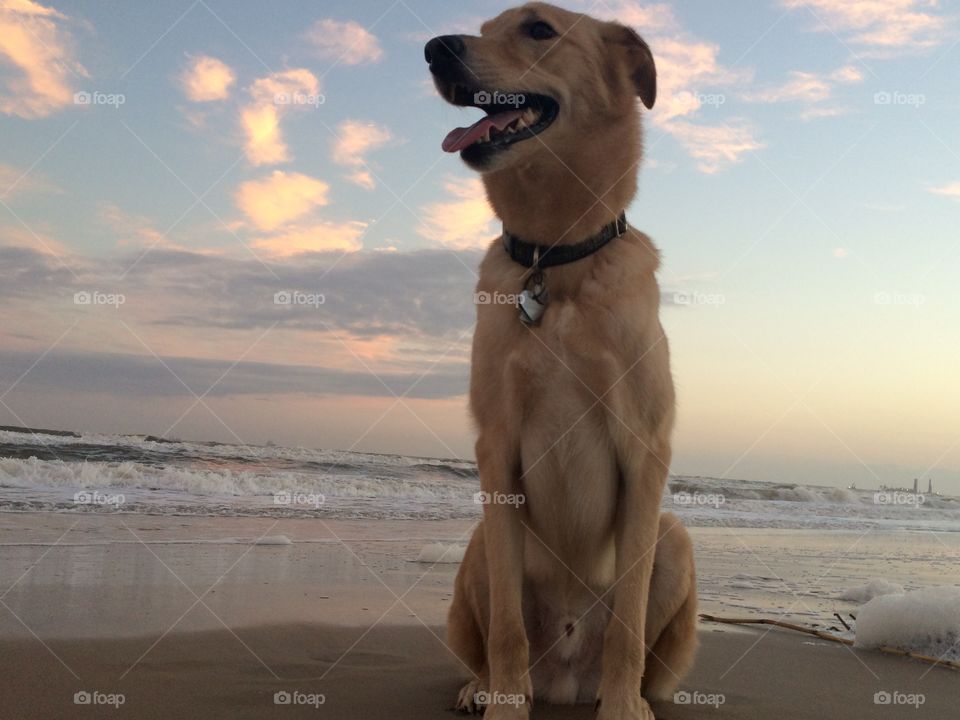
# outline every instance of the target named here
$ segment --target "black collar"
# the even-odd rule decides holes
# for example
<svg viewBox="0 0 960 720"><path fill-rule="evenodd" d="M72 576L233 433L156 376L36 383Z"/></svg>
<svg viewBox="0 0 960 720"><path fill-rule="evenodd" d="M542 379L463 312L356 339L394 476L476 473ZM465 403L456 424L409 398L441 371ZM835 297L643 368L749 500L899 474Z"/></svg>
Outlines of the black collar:
<svg viewBox="0 0 960 720"><path fill-rule="evenodd" d="M529 243L510 233L505 228L502 235L504 248L513 260L529 268L536 266L540 269L570 263L586 257L599 250L614 238L623 235L628 228L624 212L617 219L603 227L598 234L576 244L540 245Z"/></svg>

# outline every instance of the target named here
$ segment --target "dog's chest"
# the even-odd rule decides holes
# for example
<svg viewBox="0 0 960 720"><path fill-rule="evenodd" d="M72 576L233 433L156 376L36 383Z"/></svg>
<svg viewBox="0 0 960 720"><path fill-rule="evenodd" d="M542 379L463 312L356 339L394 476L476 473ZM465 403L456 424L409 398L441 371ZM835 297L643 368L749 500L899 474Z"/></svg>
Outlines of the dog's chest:
<svg viewBox="0 0 960 720"><path fill-rule="evenodd" d="M563 303L551 307L542 327L521 339L505 365L511 398L519 417L518 437L523 475L521 483L532 528L543 541L568 562L576 563L576 556L593 557L609 542L618 491L618 474L615 448L610 436L610 418L602 396L616 376L615 358Z"/></svg>
<svg viewBox="0 0 960 720"><path fill-rule="evenodd" d="M580 414L595 406L603 411L605 404L603 396L612 389L625 390L643 372L642 363L630 368L630 377L623 377L624 364L620 359L626 345L633 345L629 338L617 333L571 301L558 300L551 303L544 315L540 328L522 328L511 344L507 360L503 367L510 391L510 400L525 418L562 414L578 409ZM619 388L612 387L621 379Z"/></svg>

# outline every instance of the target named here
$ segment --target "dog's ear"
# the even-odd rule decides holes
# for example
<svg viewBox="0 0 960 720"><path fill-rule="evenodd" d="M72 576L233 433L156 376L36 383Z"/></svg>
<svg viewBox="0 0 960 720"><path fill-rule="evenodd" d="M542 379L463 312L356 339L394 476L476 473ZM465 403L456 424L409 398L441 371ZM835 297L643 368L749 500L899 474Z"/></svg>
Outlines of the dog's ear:
<svg viewBox="0 0 960 720"><path fill-rule="evenodd" d="M653 108L656 99L657 89L657 82L655 62L650 48L637 32L628 27L614 23L609 41L612 45L619 61L624 63L626 67L637 94L648 109Z"/></svg>

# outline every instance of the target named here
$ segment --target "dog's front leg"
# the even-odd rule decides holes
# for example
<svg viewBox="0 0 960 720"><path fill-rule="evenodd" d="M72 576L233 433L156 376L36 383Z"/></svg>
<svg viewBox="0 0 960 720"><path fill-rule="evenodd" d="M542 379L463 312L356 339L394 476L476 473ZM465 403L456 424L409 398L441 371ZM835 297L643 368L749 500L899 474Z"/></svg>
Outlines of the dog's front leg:
<svg viewBox="0 0 960 720"><path fill-rule="evenodd" d="M621 460L621 486L615 531L617 581L613 591L613 612L605 632L602 676L599 694L599 720L653 720L654 716L648 704L641 696L641 685L647 650L645 643L645 624L649 591L658 532L659 508L669 460L669 453L653 453L640 448L639 452L626 454Z"/></svg>
<svg viewBox="0 0 960 720"><path fill-rule="evenodd" d="M485 716L487 720L521 720L529 717L529 706L532 701L532 687L529 674L529 653L522 612L523 570L523 528L520 504L503 502L506 496L520 492L518 453L511 442L495 443L482 436L477 444L477 458L482 490L487 494L484 509L484 532L487 566L489 574L490 614L487 652L490 677L490 690Z"/></svg>

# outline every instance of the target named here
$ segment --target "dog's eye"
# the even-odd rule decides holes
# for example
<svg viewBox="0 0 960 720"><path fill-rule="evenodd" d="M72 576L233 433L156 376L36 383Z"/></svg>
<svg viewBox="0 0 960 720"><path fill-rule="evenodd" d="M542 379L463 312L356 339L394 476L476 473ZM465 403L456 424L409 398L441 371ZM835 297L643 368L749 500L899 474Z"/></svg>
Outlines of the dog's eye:
<svg viewBox="0 0 960 720"><path fill-rule="evenodd" d="M536 21L528 26L527 30L530 37L536 40L545 40L553 38L557 36L557 33L552 26L545 22L541 21Z"/></svg>

